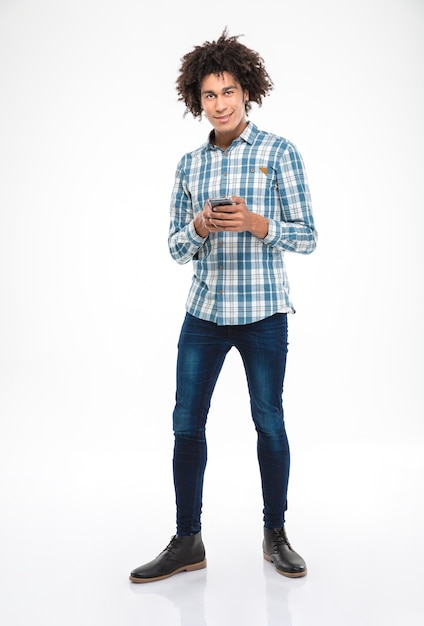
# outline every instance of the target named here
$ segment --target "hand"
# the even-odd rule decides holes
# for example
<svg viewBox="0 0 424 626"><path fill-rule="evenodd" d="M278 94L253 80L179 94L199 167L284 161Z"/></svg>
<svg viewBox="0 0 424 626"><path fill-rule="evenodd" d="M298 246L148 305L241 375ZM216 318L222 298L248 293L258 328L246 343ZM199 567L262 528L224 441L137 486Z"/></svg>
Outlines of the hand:
<svg viewBox="0 0 424 626"><path fill-rule="evenodd" d="M202 212L196 215L194 219L194 226L198 235L202 237L207 237L210 233L214 233L225 230L225 224L222 224L220 228L218 225L218 219L228 220L231 217L230 212L230 207L232 211L236 208L234 205L224 206L220 206L219 211L213 211L208 201L207 200Z"/></svg>
<svg viewBox="0 0 424 626"><path fill-rule="evenodd" d="M205 227L210 233L217 232L250 232L254 235L262 239L267 235L268 229L268 220L264 217L249 211L243 198L236 196L232 196L231 200L237 204L221 206L213 212L207 204L202 213L205 223Z"/></svg>

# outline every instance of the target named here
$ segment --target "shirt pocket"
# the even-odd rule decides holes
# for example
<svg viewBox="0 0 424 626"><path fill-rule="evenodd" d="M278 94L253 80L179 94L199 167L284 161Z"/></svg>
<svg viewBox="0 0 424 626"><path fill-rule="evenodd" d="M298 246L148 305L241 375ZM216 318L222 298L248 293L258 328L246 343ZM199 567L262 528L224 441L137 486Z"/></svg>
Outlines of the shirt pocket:
<svg viewBox="0 0 424 626"><path fill-rule="evenodd" d="M244 186L242 185L244 193L239 193L245 199L248 209L255 213L268 218L279 219L281 208L278 191L276 174L275 169L266 164L248 168L245 174Z"/></svg>

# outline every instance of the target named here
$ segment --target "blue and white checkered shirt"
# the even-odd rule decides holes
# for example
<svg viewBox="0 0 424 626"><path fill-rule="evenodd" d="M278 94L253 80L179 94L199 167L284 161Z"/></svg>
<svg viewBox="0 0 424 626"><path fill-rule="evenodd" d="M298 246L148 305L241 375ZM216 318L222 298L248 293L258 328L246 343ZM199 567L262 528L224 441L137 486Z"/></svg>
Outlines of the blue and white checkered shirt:
<svg viewBox="0 0 424 626"><path fill-rule="evenodd" d="M302 158L295 146L288 140L259 129L250 121L242 134L224 151L209 141L197 149L184 155L177 166L171 201L169 241L169 248L172 258L182 265L192 260L194 273L186 305L187 311L194 316L222 325L250 324L280 312L294 312L289 293L289 286L284 261L285 250L309 255L315 249L317 240L311 208L310 195ZM193 217L202 210L209 197L238 195L243 198L249 210L269 219L268 235L262 240L247 232L226 232L212 233L204 239L195 232Z"/></svg>

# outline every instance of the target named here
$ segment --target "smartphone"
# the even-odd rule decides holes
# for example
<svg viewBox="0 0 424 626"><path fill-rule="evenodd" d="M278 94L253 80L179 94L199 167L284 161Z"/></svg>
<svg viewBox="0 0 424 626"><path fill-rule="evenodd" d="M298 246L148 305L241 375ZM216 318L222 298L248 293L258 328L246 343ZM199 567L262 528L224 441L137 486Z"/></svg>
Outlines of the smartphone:
<svg viewBox="0 0 424 626"><path fill-rule="evenodd" d="M229 197L222 197L218 198L212 198L208 201L213 211L220 207L221 206L236 205L236 203L232 201Z"/></svg>

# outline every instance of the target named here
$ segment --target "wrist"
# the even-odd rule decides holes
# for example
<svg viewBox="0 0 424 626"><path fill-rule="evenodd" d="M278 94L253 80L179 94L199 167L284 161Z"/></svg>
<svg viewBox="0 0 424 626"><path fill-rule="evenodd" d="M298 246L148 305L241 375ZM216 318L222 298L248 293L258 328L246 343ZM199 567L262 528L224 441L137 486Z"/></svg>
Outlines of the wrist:
<svg viewBox="0 0 424 626"><path fill-rule="evenodd" d="M193 223L196 232L200 237L205 238L209 235L209 231L206 226L204 218L202 213L200 213L194 218Z"/></svg>
<svg viewBox="0 0 424 626"><path fill-rule="evenodd" d="M257 214L252 214L252 225L250 231L252 234L260 239L264 239L268 233L268 223L269 225L268 219L264 217Z"/></svg>

